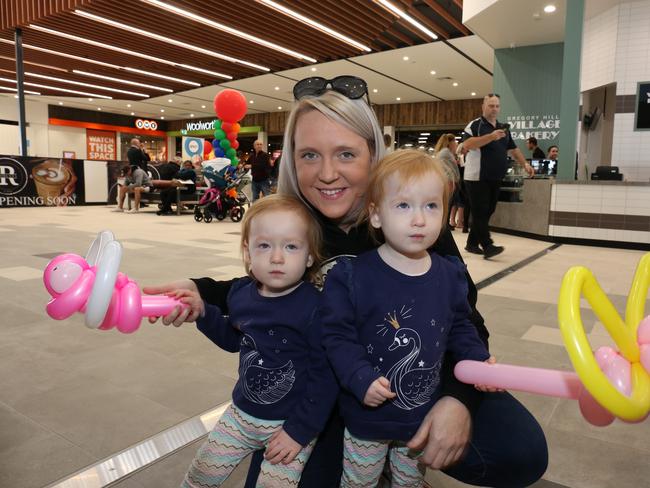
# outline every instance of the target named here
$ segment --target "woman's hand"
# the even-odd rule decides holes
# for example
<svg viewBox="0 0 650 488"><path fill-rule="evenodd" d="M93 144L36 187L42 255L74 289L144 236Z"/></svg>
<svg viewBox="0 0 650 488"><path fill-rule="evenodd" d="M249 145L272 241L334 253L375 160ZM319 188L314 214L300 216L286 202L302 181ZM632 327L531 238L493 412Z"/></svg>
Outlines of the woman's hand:
<svg viewBox="0 0 650 488"><path fill-rule="evenodd" d="M390 390L390 383L388 379L382 376L373 382L368 389L365 395L363 403L368 406L375 407L379 406L388 399L394 398L396 394Z"/></svg>
<svg viewBox="0 0 650 488"><path fill-rule="evenodd" d="M274 433L272 437L271 437L264 456L271 464L277 464L281 462L285 465L291 463L302 448L302 446L294 440L282 429Z"/></svg>
<svg viewBox="0 0 650 488"><path fill-rule="evenodd" d="M165 294L169 296L174 296L173 293L179 290L189 290L198 293L198 289L193 281L188 279L157 286L144 287L142 291L146 294L153 295ZM172 324L177 327L186 322L191 312L189 307L183 309L179 306L177 306L168 314L161 318L164 325L168 325ZM149 317L149 323L155 323L158 319L158 317Z"/></svg>
<svg viewBox="0 0 650 488"><path fill-rule="evenodd" d="M434 469L442 469L451 465L460 459L465 450L470 438L471 426L471 419L469 411L460 401L452 397L447 396L440 399L427 414L415 435L406 445L411 449L424 451L418 461Z"/></svg>

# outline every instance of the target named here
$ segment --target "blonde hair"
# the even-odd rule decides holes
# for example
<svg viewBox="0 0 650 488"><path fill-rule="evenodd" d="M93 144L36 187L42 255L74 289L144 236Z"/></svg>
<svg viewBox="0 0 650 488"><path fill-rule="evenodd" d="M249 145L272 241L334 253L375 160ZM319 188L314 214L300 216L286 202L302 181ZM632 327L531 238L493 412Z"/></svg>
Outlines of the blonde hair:
<svg viewBox="0 0 650 488"><path fill-rule="evenodd" d="M371 174L362 214L360 215L359 222L369 220L371 208L379 206L385 197L386 183L389 177L395 174L399 177L400 185L404 186L411 182L419 179L430 173L436 174L443 184L443 204L442 229L446 225L450 199L453 186L449 184L450 178L443 161L432 157L421 151L410 149L394 151L380 161ZM374 238L378 240L378 229L368 226Z"/></svg>
<svg viewBox="0 0 650 488"><path fill-rule="evenodd" d="M370 165L371 169L384 156L385 150L383 135L375 114L371 107L362 99L352 100L337 92L329 90L318 96L303 98L297 102L288 117L284 134L282 164L280 166L278 184L278 193L293 196L299 199L310 208L314 208L300 192L295 164L295 142L294 138L297 124L300 116L316 110L329 119L355 133L366 140L370 154ZM355 222L362 208L356 208L343 218L341 224L347 224Z"/></svg>
<svg viewBox="0 0 650 488"><path fill-rule="evenodd" d="M252 222L256 217L273 212L281 211L290 212L300 218L307 225L307 241L309 252L313 259L312 265L306 269L305 276L306 279L313 282L317 277L323 259L321 254L322 232L321 227L316 219L305 205L298 199L292 196L288 195L273 194L260 199L255 202L244 215L242 222L240 248L242 253L245 269L247 273L252 279L256 279L251 270L250 264L250 260L246 258L245 248L248 247Z"/></svg>
<svg viewBox="0 0 650 488"><path fill-rule="evenodd" d="M449 148L453 140L454 142L455 140L455 135L450 133L446 133L441 136L438 140L434 149L434 151L436 154L440 151L445 148Z"/></svg>

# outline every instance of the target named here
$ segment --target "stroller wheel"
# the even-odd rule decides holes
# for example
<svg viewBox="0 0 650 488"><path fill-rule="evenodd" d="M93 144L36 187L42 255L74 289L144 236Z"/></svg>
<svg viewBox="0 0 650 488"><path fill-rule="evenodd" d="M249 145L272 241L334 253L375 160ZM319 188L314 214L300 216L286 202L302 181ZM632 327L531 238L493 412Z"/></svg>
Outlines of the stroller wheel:
<svg viewBox="0 0 650 488"><path fill-rule="evenodd" d="M195 213L194 216L194 220L197 222L201 222L203 219L203 215L199 213Z"/></svg>
<svg viewBox="0 0 650 488"><path fill-rule="evenodd" d="M238 222L242 219L243 215L243 209L240 207L233 207L230 212L230 217L233 222Z"/></svg>
<svg viewBox="0 0 650 488"><path fill-rule="evenodd" d="M206 223L210 223L213 219L212 215L208 214L207 213L204 217L204 222Z"/></svg>
<svg viewBox="0 0 650 488"><path fill-rule="evenodd" d="M226 212L225 211L221 211L214 216L220 221L224 220L226 216Z"/></svg>

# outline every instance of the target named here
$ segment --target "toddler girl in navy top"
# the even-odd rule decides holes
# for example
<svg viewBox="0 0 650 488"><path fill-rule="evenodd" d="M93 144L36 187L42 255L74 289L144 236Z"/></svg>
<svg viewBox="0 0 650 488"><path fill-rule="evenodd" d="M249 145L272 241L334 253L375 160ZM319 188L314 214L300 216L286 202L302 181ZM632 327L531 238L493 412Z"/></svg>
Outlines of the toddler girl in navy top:
<svg viewBox="0 0 650 488"><path fill-rule="evenodd" d="M346 428L344 438L344 470L341 487L376 487L388 454L393 481L391 486L418 487L422 485L424 470L406 446L439 396L440 374L444 353L448 349L456 359L488 360L490 356L469 319L471 310L467 300L467 284L462 263L456 258L444 258L428 250L436 241L447 218L450 186L441 162L415 150L395 151L373 169L366 196L365 218L384 243L377 249L338 263L329 273L325 283L322 309L323 343L335 373L341 384L340 406Z"/></svg>
<svg viewBox="0 0 650 488"><path fill-rule="evenodd" d="M320 294L305 278L312 278L319 266L320 227L302 203L293 197L274 195L256 201L243 218L241 244L245 267L250 277L239 280L232 286L228 299L229 317L223 316L218 307L204 303L196 292L179 291L178 296L196 313L198 329L224 350L240 353L239 379L233 391L233 402L221 417L194 459L183 483L183 487L212 487L221 485L240 462L253 451L267 448L257 483L258 487L297 486L303 468L313 448L316 437L325 424L336 399L338 387L323 350L319 324L313 321Z"/></svg>

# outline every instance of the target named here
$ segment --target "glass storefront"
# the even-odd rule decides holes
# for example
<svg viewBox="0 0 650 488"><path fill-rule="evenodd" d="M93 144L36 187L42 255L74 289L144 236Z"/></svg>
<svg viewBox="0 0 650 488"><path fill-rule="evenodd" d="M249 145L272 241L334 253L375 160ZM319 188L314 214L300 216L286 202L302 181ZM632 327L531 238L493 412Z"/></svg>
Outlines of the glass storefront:
<svg viewBox="0 0 650 488"><path fill-rule="evenodd" d="M144 142L145 149L152 161L167 161L169 158L167 152L166 138L150 135L122 133L120 134L120 159L125 161L128 160L127 153L131 145L131 140L134 138L138 138L143 144Z"/></svg>

